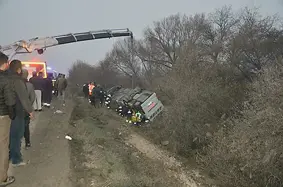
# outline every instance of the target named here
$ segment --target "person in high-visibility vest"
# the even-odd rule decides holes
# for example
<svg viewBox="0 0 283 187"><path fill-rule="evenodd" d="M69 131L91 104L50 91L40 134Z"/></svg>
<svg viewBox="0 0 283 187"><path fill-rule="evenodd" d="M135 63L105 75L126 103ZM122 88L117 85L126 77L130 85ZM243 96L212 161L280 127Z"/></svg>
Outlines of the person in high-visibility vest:
<svg viewBox="0 0 283 187"><path fill-rule="evenodd" d="M93 90L95 87L94 81L93 83L92 81L89 85L89 100L92 105L95 105L95 99L93 93L92 95Z"/></svg>
<svg viewBox="0 0 283 187"><path fill-rule="evenodd" d="M133 113L132 119L132 123L135 125L140 125L141 121L142 123L141 117L142 119L142 114L138 111L137 111Z"/></svg>
<svg viewBox="0 0 283 187"><path fill-rule="evenodd" d="M92 92L95 86L94 82L91 82L89 85L89 96L93 95L92 94Z"/></svg>

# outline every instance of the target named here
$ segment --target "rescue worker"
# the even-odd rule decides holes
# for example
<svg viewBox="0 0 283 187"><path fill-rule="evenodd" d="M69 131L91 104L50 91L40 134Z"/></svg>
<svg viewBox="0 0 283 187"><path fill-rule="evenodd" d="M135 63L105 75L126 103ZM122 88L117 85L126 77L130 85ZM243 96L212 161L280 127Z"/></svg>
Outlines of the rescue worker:
<svg viewBox="0 0 283 187"><path fill-rule="evenodd" d="M24 69L23 70L22 76L25 81L26 85L26 86L28 93L29 98L31 103L33 103L35 99L35 93L33 85L29 82L27 78L28 78L28 71ZM26 114L25 119L25 128L24 132L25 144L26 149L30 147L31 147L30 138L30 130L29 126L30 122L30 116L27 112Z"/></svg>
<svg viewBox="0 0 283 187"><path fill-rule="evenodd" d="M94 82L90 82L88 85L89 97L93 96L92 95L92 92L95 87L95 83Z"/></svg>
<svg viewBox="0 0 283 187"><path fill-rule="evenodd" d="M138 110L135 114L136 118L136 122L133 124L137 125L140 125L142 121L142 115Z"/></svg>
<svg viewBox="0 0 283 187"><path fill-rule="evenodd" d="M99 102L100 106L101 107L102 107L104 99L104 91L100 84L99 83L95 89L94 94L95 92L95 97L96 101L94 102Z"/></svg>
<svg viewBox="0 0 283 187"><path fill-rule="evenodd" d="M136 113L133 109L131 119L132 120L128 123L135 124L135 126L137 122L137 118Z"/></svg>
<svg viewBox="0 0 283 187"><path fill-rule="evenodd" d="M127 117L126 122L128 123L132 123L132 119L133 111L129 108L126 114L126 119Z"/></svg>
<svg viewBox="0 0 283 187"><path fill-rule="evenodd" d="M87 83L83 85L83 91L85 98L88 98L89 94L89 88L87 87L89 87Z"/></svg>
<svg viewBox="0 0 283 187"><path fill-rule="evenodd" d="M119 106L118 111L119 115L123 116L121 117L127 116L127 112L128 112L130 108L126 101L124 99L123 101L123 105L121 106Z"/></svg>
<svg viewBox="0 0 283 187"><path fill-rule="evenodd" d="M92 105L95 106L95 94L93 94L93 90L95 89L95 83L93 82L91 82L88 87L89 95L89 100Z"/></svg>
<svg viewBox="0 0 283 187"><path fill-rule="evenodd" d="M60 74L56 77L53 88L54 90L54 96L57 97L58 95L58 82L59 76L62 74Z"/></svg>
<svg viewBox="0 0 283 187"><path fill-rule="evenodd" d="M103 92L103 91L100 85L99 84L92 89L92 102L94 103L92 103L96 108L98 102L99 104L100 102L100 106L102 106L101 100L103 100L104 97ZM101 98L102 96L103 98Z"/></svg>
<svg viewBox="0 0 283 187"><path fill-rule="evenodd" d="M108 109L110 109L110 104L112 100L111 99L111 95L109 94L107 95L106 93L105 104Z"/></svg>

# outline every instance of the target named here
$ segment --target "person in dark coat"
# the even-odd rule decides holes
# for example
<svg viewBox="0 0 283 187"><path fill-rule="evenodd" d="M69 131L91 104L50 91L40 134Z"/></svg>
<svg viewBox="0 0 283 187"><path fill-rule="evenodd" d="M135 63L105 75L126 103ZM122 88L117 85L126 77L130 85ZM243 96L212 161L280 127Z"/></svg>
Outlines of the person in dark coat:
<svg viewBox="0 0 283 187"><path fill-rule="evenodd" d="M50 106L52 99L52 93L53 87L52 78L50 74L48 74L47 78L44 79L44 83L43 98L43 105L47 107L51 107Z"/></svg>
<svg viewBox="0 0 283 187"><path fill-rule="evenodd" d="M94 97L94 105L95 107L97 103L99 103L101 107L103 105L104 97L104 91L102 87L98 84L93 90L92 93Z"/></svg>
<svg viewBox="0 0 283 187"><path fill-rule="evenodd" d="M33 103L35 99L35 93L33 85L29 82L27 78L28 78L28 71L24 69L23 68L22 75L22 76L25 82L28 93L29 98L31 103ZM30 147L31 147L30 136L30 130L29 126L30 122L30 117L28 113L26 113L25 120L25 128L24 132L25 144L26 149Z"/></svg>
<svg viewBox="0 0 283 187"><path fill-rule="evenodd" d="M83 85L83 91L85 98L87 98L88 100L89 96L89 87L88 83L87 83Z"/></svg>
<svg viewBox="0 0 283 187"><path fill-rule="evenodd" d="M43 77L43 73L41 72L38 73L38 77L36 72L33 72L33 76L29 81L33 84L35 91L35 93L36 97L34 103L33 102L33 106L35 110L36 111L42 111L42 93L44 89L45 82Z"/></svg>
<svg viewBox="0 0 283 187"><path fill-rule="evenodd" d="M22 166L27 164L28 163L24 162L22 157L21 150L21 140L24 136L25 122L25 117L27 112L32 118L33 116L33 109L32 104L29 98L27 87L24 80L21 75L22 71L22 66L21 61L17 60L13 60L10 64L11 78L14 84L14 88L16 93L16 108L15 106L16 115L15 119L11 121L10 136L10 159L12 163L13 166Z"/></svg>
<svg viewBox="0 0 283 187"><path fill-rule="evenodd" d="M9 66L8 57L4 54L0 52L0 164L0 186L7 186L11 184L15 181L15 177L11 176L8 176L9 162L9 150L10 132L11 120L15 119L16 114L15 111L16 98L13 86L13 83L10 76L7 71L7 70Z"/></svg>

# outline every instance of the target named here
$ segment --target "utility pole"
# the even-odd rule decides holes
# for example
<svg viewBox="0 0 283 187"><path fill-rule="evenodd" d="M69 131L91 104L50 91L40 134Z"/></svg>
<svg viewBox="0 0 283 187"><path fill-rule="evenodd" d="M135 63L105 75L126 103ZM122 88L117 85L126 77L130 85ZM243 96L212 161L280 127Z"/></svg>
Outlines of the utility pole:
<svg viewBox="0 0 283 187"><path fill-rule="evenodd" d="M130 52L130 59L132 65L134 62L134 41L133 37L131 37L131 41ZM131 74L131 79L132 89L134 89L134 76L135 75Z"/></svg>

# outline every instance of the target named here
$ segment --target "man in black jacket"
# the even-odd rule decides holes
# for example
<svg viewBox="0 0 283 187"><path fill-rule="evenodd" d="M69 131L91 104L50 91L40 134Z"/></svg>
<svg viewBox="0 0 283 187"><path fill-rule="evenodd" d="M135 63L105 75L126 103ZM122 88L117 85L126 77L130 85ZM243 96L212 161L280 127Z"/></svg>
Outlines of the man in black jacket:
<svg viewBox="0 0 283 187"><path fill-rule="evenodd" d="M12 177L8 177L7 172L8 172L9 164L9 145L10 131L11 119L14 119L15 117L14 105L16 104L15 92L14 92L12 83L8 74L6 71L7 70L9 65L8 61L8 57L4 54L0 52L0 186L5 186L10 184L14 182L15 178L11 176Z"/></svg>
<svg viewBox="0 0 283 187"><path fill-rule="evenodd" d="M33 103L33 107L35 110L36 111L42 111L42 97L44 89L45 81L43 77L43 73L41 72L38 73L38 77L36 73L37 72L33 72L33 76L34 77L30 78L29 82L33 84L35 92L36 98L35 97L35 102Z"/></svg>
<svg viewBox="0 0 283 187"><path fill-rule="evenodd" d="M92 94L94 98L94 105L95 107L98 102L100 107L101 107L103 103L104 99L104 91L102 87L98 84L94 89L93 88Z"/></svg>
<svg viewBox="0 0 283 187"><path fill-rule="evenodd" d="M17 60L13 60L10 64L11 78L14 84L14 88L16 93L16 116L14 120L13 119L11 123L10 136L10 159L14 167L15 166L22 166L27 164L23 161L23 160L21 152L21 140L24 136L25 122L26 113L28 113L31 117L32 119L33 115L33 113L32 115L33 109L32 104L29 98L27 87L24 80L21 75L22 71L22 66L21 61Z"/></svg>
<svg viewBox="0 0 283 187"><path fill-rule="evenodd" d="M85 98L87 98L88 100L89 96L89 90L88 86L89 88L88 83L87 83L83 85L83 91Z"/></svg>

